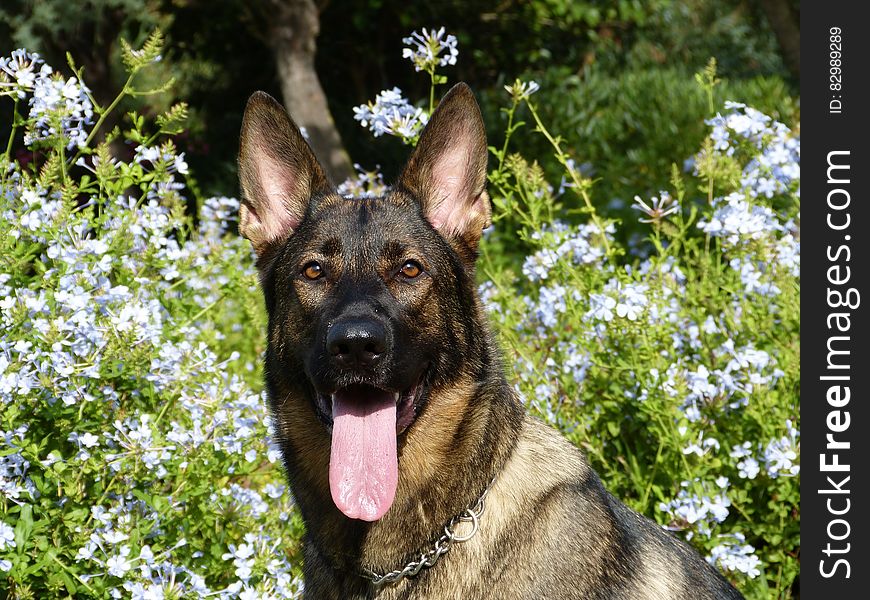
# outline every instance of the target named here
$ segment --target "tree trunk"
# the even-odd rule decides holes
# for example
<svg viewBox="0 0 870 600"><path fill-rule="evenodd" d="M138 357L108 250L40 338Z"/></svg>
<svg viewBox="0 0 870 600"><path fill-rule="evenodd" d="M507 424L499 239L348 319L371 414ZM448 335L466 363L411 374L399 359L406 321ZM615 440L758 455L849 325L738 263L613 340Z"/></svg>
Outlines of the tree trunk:
<svg viewBox="0 0 870 600"><path fill-rule="evenodd" d="M297 125L305 128L311 146L333 183L340 183L353 174L350 158L345 150L329 110L327 100L318 78L315 68L316 39L319 33L319 14L313 0L268 0L263 4L266 11L264 22L267 28L266 36L276 61L284 103Z"/></svg>
<svg viewBox="0 0 870 600"><path fill-rule="evenodd" d="M783 56L786 66L795 78L800 79L800 34L799 21L795 16L788 0L760 0L761 6L771 27L775 34Z"/></svg>

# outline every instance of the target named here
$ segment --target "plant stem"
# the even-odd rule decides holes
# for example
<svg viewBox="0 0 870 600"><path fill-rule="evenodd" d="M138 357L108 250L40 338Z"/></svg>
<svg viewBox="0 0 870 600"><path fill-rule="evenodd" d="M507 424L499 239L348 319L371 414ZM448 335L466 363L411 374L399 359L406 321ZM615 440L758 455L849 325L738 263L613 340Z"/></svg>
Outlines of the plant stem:
<svg viewBox="0 0 870 600"><path fill-rule="evenodd" d="M12 118L12 124L4 156L3 172L0 175L0 181L6 182L7 169L6 168L9 163L11 163L12 157L11 153L13 144L17 130L17 121L18 115L17 110L19 102L16 96L13 107Z"/></svg>
<svg viewBox="0 0 870 600"><path fill-rule="evenodd" d="M92 594L97 595L94 589L88 585L89 584L57 558L53 553L51 557L61 568L72 576Z"/></svg>
<svg viewBox="0 0 870 600"><path fill-rule="evenodd" d="M598 217L587 191L587 182L582 181L577 171L569 166L567 162L566 156L560 145L559 141L552 136L543 124L533 104L527 98L525 101L536 124L537 131L543 135L554 149L556 158L570 174L573 184L583 200L592 221L600 231L606 254L610 257L611 253L610 245L607 239L605 227Z"/></svg>
<svg viewBox="0 0 870 600"><path fill-rule="evenodd" d="M508 111L508 122L504 141L499 159L499 163L497 168L497 172L501 172L504 162L509 142L513 132L513 124L515 112L518 106L518 100L515 99L511 107Z"/></svg>
<svg viewBox="0 0 870 600"><path fill-rule="evenodd" d="M431 115L434 110L435 102L435 74L434 69L429 72L430 76L430 83L429 106L429 114Z"/></svg>
<svg viewBox="0 0 870 600"><path fill-rule="evenodd" d="M199 318L219 303L226 297L226 293L222 294L216 299L203 308L197 313L192 317L183 323L180 327L185 327L196 321Z"/></svg>
<svg viewBox="0 0 870 600"><path fill-rule="evenodd" d="M654 461L653 462L653 471L649 479L642 502L642 506L646 509L649 497L654 480L665 443L664 439L660 439L659 447Z"/></svg>
<svg viewBox="0 0 870 600"><path fill-rule="evenodd" d="M138 70L135 70L131 72L118 95L114 99L107 108L100 110L95 103L95 110L101 114L99 118L86 139L83 147L89 147L107 117L117 106L120 102L131 90L130 86ZM80 158L81 150L72 158L72 165Z"/></svg>
<svg viewBox="0 0 870 600"><path fill-rule="evenodd" d="M110 489L120 476L121 472L120 469L109 482L105 488L103 492L97 501L91 506L100 506L107 495ZM93 512L91 512L84 526L87 527L93 519Z"/></svg>

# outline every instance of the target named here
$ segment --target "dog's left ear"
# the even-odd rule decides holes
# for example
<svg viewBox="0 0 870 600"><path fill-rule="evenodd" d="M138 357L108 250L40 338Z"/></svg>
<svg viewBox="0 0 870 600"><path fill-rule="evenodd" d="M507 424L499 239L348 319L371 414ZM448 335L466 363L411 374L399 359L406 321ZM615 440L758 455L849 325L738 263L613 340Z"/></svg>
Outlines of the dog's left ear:
<svg viewBox="0 0 870 600"><path fill-rule="evenodd" d="M399 180L399 185L420 200L425 217L444 237L462 240L472 253L476 251L483 229L491 223L491 210L486 185L488 154L485 129L479 108L471 90L465 83L459 83L449 90L431 116Z"/></svg>
<svg viewBox="0 0 870 600"><path fill-rule="evenodd" d="M249 239L260 258L285 241L298 227L305 216L312 197L330 190L329 182L321 166L298 128L281 105L265 92L256 92L250 97L245 110L240 138L239 175L243 197L239 213L239 226L241 235Z"/></svg>

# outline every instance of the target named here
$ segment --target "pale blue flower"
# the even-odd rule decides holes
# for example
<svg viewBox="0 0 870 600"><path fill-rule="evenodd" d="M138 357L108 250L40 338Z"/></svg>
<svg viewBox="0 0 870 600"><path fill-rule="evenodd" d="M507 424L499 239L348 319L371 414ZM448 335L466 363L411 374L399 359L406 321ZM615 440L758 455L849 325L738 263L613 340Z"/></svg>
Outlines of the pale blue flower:
<svg viewBox="0 0 870 600"><path fill-rule="evenodd" d="M130 547L125 545L120 548L118 554L110 557L106 560L106 565L109 574L118 577L123 577L132 567L132 565L128 559L130 552Z"/></svg>
<svg viewBox="0 0 870 600"><path fill-rule="evenodd" d="M406 46L403 50L402 56L412 61L416 71L425 71L432 72L439 66L456 65L458 55L457 38L451 34L446 34L445 27L431 30L423 29L421 34L415 31L409 36L401 39Z"/></svg>
<svg viewBox="0 0 870 600"><path fill-rule="evenodd" d="M726 535L720 535L719 538L729 540L714 547L707 559L710 564L717 566L726 571L739 572L744 574L750 578L758 577L761 573L758 567L761 563L760 559L754 554L755 548L745 542L745 536L740 533L733 533Z"/></svg>
<svg viewBox="0 0 870 600"><path fill-rule="evenodd" d="M701 230L713 236L722 238L727 244L732 246L751 240L756 240L782 230L782 226L775 214L770 208L763 206L750 204L742 193L736 192L717 202L717 207L710 219L699 221L698 226Z"/></svg>
<svg viewBox="0 0 870 600"><path fill-rule="evenodd" d="M353 108L355 120L359 121L362 126L368 128L376 138L385 134L398 136L408 139L412 138L419 134L428 121L429 115L423 109L414 107L408 100L403 97L400 89L396 87L389 90L384 90L377 95L374 101Z"/></svg>
<svg viewBox="0 0 870 600"><path fill-rule="evenodd" d="M14 530L11 526L0 520L0 551L4 551L8 548L12 548L16 547Z"/></svg>

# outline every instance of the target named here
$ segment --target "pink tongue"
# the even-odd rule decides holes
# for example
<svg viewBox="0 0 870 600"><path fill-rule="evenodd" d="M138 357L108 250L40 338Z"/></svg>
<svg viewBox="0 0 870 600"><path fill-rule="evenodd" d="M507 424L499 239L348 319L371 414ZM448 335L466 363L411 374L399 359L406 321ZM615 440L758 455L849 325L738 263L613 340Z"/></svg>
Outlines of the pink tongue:
<svg viewBox="0 0 870 600"><path fill-rule="evenodd" d="M394 394L378 391L352 391L346 390L333 395L333 427L329 473L331 493L334 503L346 516L367 521L379 520L390 507L394 499L398 478L396 442L396 400Z"/></svg>

